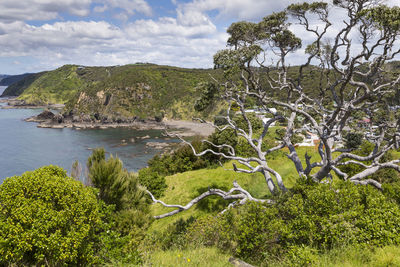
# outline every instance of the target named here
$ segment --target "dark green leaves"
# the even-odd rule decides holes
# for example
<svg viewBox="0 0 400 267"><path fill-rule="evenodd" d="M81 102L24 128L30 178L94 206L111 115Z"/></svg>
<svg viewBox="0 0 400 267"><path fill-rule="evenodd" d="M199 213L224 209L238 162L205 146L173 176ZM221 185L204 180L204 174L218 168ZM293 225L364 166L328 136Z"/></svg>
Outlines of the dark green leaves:
<svg viewBox="0 0 400 267"><path fill-rule="evenodd" d="M218 53L214 55L214 64L216 68L229 69L239 69L243 67L247 64L250 64L252 60L253 60L259 55L262 50L260 46L256 45L252 45L247 47L242 47L235 50L228 49L219 51Z"/></svg>
<svg viewBox="0 0 400 267"><path fill-rule="evenodd" d="M255 23L243 21L242 22L232 23L232 25L228 28L227 33L228 33L232 36L228 39L228 45L237 47L238 45L253 44L258 38L258 33L257 24Z"/></svg>
<svg viewBox="0 0 400 267"><path fill-rule="evenodd" d="M290 13L292 15L298 16L301 15L305 15L306 12L309 12L322 14L327 13L328 4L324 2L315 2L311 3L307 3L295 4L290 5L287 9Z"/></svg>
<svg viewBox="0 0 400 267"><path fill-rule="evenodd" d="M366 9L361 12L360 16L370 21L373 25L379 29L383 30L388 33L395 33L400 34L400 7L390 7L382 5L370 9Z"/></svg>

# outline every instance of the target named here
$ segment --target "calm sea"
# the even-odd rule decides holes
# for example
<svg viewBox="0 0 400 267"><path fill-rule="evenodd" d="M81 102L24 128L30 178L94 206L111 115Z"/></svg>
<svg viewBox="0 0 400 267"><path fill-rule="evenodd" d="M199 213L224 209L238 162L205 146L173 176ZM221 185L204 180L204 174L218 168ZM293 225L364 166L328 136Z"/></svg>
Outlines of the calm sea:
<svg viewBox="0 0 400 267"><path fill-rule="evenodd" d="M106 151L118 156L123 162L125 167L131 171L135 171L146 166L148 160L161 150L152 149L146 146L146 142L171 142L171 140L164 140L160 130L140 131L125 128L113 129L105 129L75 130L67 128L63 129L52 129L36 128L37 123L26 122L22 119L38 114L42 110L24 109L0 109L0 183L4 178L21 174L26 171L35 169L41 166L52 164L60 166L69 171L73 162L78 159L85 166L87 158L91 153L91 149L98 147L104 147ZM148 139L139 139L147 135L151 137ZM0 94L4 91L5 87L0 87ZM122 140L127 140L123 144ZM134 142L130 141L133 137Z"/></svg>

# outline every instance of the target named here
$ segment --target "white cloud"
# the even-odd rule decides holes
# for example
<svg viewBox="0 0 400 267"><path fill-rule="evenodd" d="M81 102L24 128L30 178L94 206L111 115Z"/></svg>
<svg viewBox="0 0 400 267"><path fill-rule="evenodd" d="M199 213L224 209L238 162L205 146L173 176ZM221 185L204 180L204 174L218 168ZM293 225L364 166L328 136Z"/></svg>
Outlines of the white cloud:
<svg viewBox="0 0 400 267"><path fill-rule="evenodd" d="M89 14L89 7L92 1L93 0L25 0L21 1L11 0L0 0L0 21L6 21L10 22L15 21L40 20L47 20L54 19L58 17L60 13L64 12L79 16L85 16Z"/></svg>
<svg viewBox="0 0 400 267"><path fill-rule="evenodd" d="M94 7L93 11L99 13L105 12L108 8L108 6L106 5L98 5Z"/></svg>
<svg viewBox="0 0 400 267"><path fill-rule="evenodd" d="M150 37L155 38L169 36L172 38L179 37L197 38L204 37L211 37L211 35L217 32L216 26L212 22L207 20L202 23L194 24L180 23L181 21L174 18L168 17L163 17L156 21L152 20L138 20L131 24L127 25L127 33L131 36L135 38L139 38Z"/></svg>
<svg viewBox="0 0 400 267"><path fill-rule="evenodd" d="M103 12L110 8L116 8L124 10L125 13L131 16L136 13L142 13L149 16L152 15L152 9L145 0L0 0L0 21L6 22L21 21L29 21L34 20L45 21L60 18L60 13L67 13L78 16L86 16L90 14L90 5L97 3L103 5L97 5L92 9L96 12Z"/></svg>
<svg viewBox="0 0 400 267"><path fill-rule="evenodd" d="M238 20L258 20L267 15L273 12L280 11L293 2L292 0L261 0L232 0L228 1L224 0L194 0L193 2L182 4L179 7L180 12L184 13L189 12L205 12L217 10L220 17L232 18Z"/></svg>
<svg viewBox="0 0 400 267"><path fill-rule="evenodd" d="M82 47L90 47L95 50L98 47L106 46L122 35L119 29L105 22L89 22L80 21L76 22L59 22L52 24L45 24L39 27L32 26L21 22L16 22L9 24L0 23L0 29L6 29L7 33L0 36L0 45L2 48L0 51L0 56L11 56L42 55L43 53L62 50L69 54L68 50L81 51Z"/></svg>
<svg viewBox="0 0 400 267"><path fill-rule="evenodd" d="M127 14L132 15L136 13L137 12L150 16L152 15L152 9L148 3L144 0L93 0L96 2L101 2L104 4L101 8L97 8L96 12L103 12L108 9L111 8L116 8L123 9Z"/></svg>
<svg viewBox="0 0 400 267"><path fill-rule="evenodd" d="M212 55L219 49L223 48L226 42L226 34L218 32L215 26L209 21L205 21L201 24L193 25L184 25L174 18L165 17L157 20L139 20L120 28L104 21L95 22L75 21L50 23L39 26L33 26L22 22L0 23L0 47L0 57L10 57L33 56L43 63L41 69L50 69L66 63L89 65L104 65L125 64L137 62L148 62L186 67L212 67Z"/></svg>

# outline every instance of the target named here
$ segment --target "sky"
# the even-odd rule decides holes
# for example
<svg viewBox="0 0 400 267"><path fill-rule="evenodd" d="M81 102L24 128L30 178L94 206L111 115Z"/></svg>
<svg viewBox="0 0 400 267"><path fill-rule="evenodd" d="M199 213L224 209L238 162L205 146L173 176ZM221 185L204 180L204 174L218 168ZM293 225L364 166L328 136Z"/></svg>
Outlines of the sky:
<svg viewBox="0 0 400 267"><path fill-rule="evenodd" d="M228 36L225 31L231 23L244 20L257 22L273 12L280 11L290 4L298 1L288 0L0 0L0 74L15 74L51 70L66 64L75 64L89 66L121 65L142 62L193 68L212 68L212 58L217 51L225 48ZM392 4L399 4L400 0L388 0Z"/></svg>

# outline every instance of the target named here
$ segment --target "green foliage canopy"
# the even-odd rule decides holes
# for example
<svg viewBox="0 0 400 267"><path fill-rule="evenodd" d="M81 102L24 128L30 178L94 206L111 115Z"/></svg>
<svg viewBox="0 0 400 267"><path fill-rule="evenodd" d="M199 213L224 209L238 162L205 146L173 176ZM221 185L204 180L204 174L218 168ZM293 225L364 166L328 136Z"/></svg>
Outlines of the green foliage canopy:
<svg viewBox="0 0 400 267"><path fill-rule="evenodd" d="M102 208L98 201L94 190L67 176L64 170L55 166L46 166L33 171L26 172L20 176L16 176L6 179L0 187L0 264L5 265L15 264L20 265L83 265L92 264L97 261L96 253L99 249L99 238L97 234L103 228L102 217Z"/></svg>

